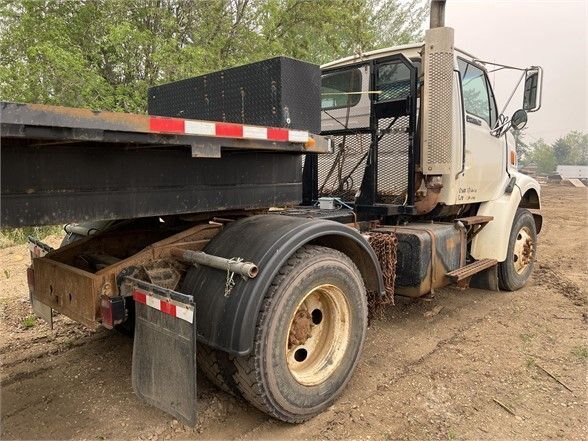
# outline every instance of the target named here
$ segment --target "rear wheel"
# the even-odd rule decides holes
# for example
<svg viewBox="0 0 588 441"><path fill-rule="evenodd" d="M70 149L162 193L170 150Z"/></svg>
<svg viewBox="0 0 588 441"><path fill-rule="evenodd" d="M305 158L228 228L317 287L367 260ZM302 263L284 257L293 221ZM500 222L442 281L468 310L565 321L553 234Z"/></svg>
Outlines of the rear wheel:
<svg viewBox="0 0 588 441"><path fill-rule="evenodd" d="M499 264L498 271L500 288L504 290L513 291L520 289L526 284L532 273L536 256L537 235L535 223L532 215L527 209L517 209L511 230L506 260Z"/></svg>
<svg viewBox="0 0 588 441"><path fill-rule="evenodd" d="M235 371L233 377L241 394L256 407L274 417L287 422L302 422L318 414L331 404L342 391L353 373L363 346L367 324L367 305L365 289L361 275L352 261L339 251L319 246L304 246L294 254L280 270L267 293L258 320L253 350L249 356L234 358Z"/></svg>

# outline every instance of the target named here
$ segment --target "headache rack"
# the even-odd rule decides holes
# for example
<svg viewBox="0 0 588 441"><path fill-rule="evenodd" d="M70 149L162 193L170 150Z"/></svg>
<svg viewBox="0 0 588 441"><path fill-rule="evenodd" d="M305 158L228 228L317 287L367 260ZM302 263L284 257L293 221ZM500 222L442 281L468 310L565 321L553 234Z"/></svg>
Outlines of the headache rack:
<svg viewBox="0 0 588 441"><path fill-rule="evenodd" d="M301 130L123 113L100 112L84 109L32 104L0 102L1 162L1 227L52 224L98 219L119 219L192 213L298 205L302 199L302 156L306 153L324 153L332 151L329 139Z"/></svg>

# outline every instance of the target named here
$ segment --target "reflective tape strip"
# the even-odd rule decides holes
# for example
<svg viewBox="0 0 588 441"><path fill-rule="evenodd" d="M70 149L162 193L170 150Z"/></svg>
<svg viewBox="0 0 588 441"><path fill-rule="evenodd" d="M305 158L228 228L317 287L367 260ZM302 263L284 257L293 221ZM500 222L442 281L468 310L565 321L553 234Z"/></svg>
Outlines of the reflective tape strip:
<svg viewBox="0 0 588 441"><path fill-rule="evenodd" d="M253 126L220 122L213 122L161 117L149 117L149 127L152 132L196 135L225 138L231 138L250 139L282 142L305 143L310 139L309 132L300 130L293 130L281 128Z"/></svg>
<svg viewBox="0 0 588 441"><path fill-rule="evenodd" d="M185 121L181 119L165 118L153 118L153 116L150 120L150 131L158 132L173 133L185 133Z"/></svg>
<svg viewBox="0 0 588 441"><path fill-rule="evenodd" d="M190 121L186 120L185 126L186 134L191 134L207 136L216 136L215 123L210 122L198 121Z"/></svg>
<svg viewBox="0 0 588 441"><path fill-rule="evenodd" d="M243 133L244 138L254 139L267 140L267 134L268 130L264 127L244 126Z"/></svg>
<svg viewBox="0 0 588 441"><path fill-rule="evenodd" d="M289 136L288 140L291 142L301 142L306 143L309 139L309 134L307 131L293 130L289 130Z"/></svg>
<svg viewBox="0 0 588 441"><path fill-rule="evenodd" d="M183 320L190 323L193 323L194 313L194 308L191 306L182 304L178 302L175 302L169 299L165 299L147 292L137 289L133 293L133 297L134 301L141 303L160 311L164 313Z"/></svg>

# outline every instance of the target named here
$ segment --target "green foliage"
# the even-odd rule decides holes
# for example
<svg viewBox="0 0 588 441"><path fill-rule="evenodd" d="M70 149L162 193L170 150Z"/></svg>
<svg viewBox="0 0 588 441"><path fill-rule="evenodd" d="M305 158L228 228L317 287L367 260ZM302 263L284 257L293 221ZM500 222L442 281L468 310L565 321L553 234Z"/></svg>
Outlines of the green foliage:
<svg viewBox="0 0 588 441"><path fill-rule="evenodd" d="M588 347L586 346L577 346L572 349L572 354L581 359L588 359Z"/></svg>
<svg viewBox="0 0 588 441"><path fill-rule="evenodd" d="M558 164L575 165L588 165L588 134L585 134L578 131L572 131L562 138L557 139L553 145L554 155Z"/></svg>
<svg viewBox="0 0 588 441"><path fill-rule="evenodd" d="M522 161L523 164L536 164L540 173L551 173L555 171L558 165L588 165L588 135L578 131L572 131L563 137L558 139L551 146L542 139L532 143L528 146L523 144L522 137L522 133L514 133L519 155L523 150ZM518 149L520 145L524 145L522 149Z"/></svg>
<svg viewBox="0 0 588 441"><path fill-rule="evenodd" d="M521 162L525 162L529 153L529 144L525 142L524 137L525 136L524 129L518 130L516 129L512 129L512 133L515 140L515 146L517 154Z"/></svg>
<svg viewBox="0 0 588 441"><path fill-rule="evenodd" d="M63 233L63 227L59 225L57 226L27 227L21 228L12 228L0 229L0 249L15 245L23 244L27 241L27 237L30 236L43 240L50 235Z"/></svg>
<svg viewBox="0 0 588 441"><path fill-rule="evenodd" d="M552 146L546 143L543 139L539 139L539 140L530 144L531 152L529 156L529 161L536 164L539 173L553 173L556 169L557 163Z"/></svg>
<svg viewBox="0 0 588 441"><path fill-rule="evenodd" d="M66 105L116 111L143 112L146 108L146 91L149 86L192 76L277 55L286 55L318 63L392 44L399 44L420 40L423 21L428 11L428 2L424 0L291 0L90 0L75 1L55 0L0 0L0 98L4 100Z"/></svg>
<svg viewBox="0 0 588 441"><path fill-rule="evenodd" d="M29 315L21 320L21 324L23 328L28 329L34 327L36 324L37 320L36 316L32 315Z"/></svg>

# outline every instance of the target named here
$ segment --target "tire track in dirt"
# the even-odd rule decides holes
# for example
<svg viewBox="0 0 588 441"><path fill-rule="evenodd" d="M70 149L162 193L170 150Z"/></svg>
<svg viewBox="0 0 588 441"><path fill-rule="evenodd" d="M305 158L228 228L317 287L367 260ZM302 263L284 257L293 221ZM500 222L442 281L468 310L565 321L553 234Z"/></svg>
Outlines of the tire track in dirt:
<svg viewBox="0 0 588 441"><path fill-rule="evenodd" d="M325 412L306 423L301 431L304 432L308 430L310 426L315 426L332 425L341 419L341 413L349 413L358 408L358 405L349 403L342 405L346 398L350 397L354 403L364 403L369 402L370 398L376 393L394 382L397 382L410 376L415 368L424 364L439 352L447 346L455 343L463 338L463 333L486 320L487 317L497 311L502 307L498 306L485 312L485 314L466 324L455 328L450 336L436 341L434 347L414 361L408 363L404 363L400 369L393 372L392 376L384 375L380 375L376 378L371 378L368 384L362 384L362 389L366 391L360 394L354 393L351 397L348 390L339 400ZM255 439L256 434L260 433L262 430L276 425L276 420L269 419L235 439L241 441ZM321 438L324 436L327 429L324 429L319 432ZM484 293L491 295L497 293L489 292L479 291L480 295ZM454 292L448 295L455 295L458 294Z"/></svg>

